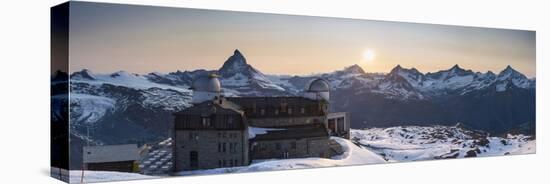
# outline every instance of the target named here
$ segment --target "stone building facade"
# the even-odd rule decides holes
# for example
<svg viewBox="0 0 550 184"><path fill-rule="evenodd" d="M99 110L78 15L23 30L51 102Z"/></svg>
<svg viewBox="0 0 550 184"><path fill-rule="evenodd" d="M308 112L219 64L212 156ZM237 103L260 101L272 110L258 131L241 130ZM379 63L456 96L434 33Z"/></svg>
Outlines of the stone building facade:
<svg viewBox="0 0 550 184"><path fill-rule="evenodd" d="M252 144L250 150L250 155L252 159L265 159L280 158L278 159L293 158L318 157L327 158L331 156L329 150L329 141L327 132L321 124L317 124L315 125L311 125L300 127L296 127L271 131L265 134L257 135L251 139Z"/></svg>
<svg viewBox="0 0 550 184"><path fill-rule="evenodd" d="M199 95L193 97L193 106L174 114L175 118L173 136L174 141L173 148L174 171L180 171L249 165L251 160L258 159L319 157L326 158L335 155L334 143L331 143L330 136L349 135L349 121L346 129L345 121L338 121L336 117L341 119L342 115L331 116L335 122L332 129L328 128L329 116L329 83L321 79L315 79L310 83L302 96L266 97L222 97L221 92L221 85L215 75L197 79L192 88Z"/></svg>
<svg viewBox="0 0 550 184"><path fill-rule="evenodd" d="M240 166L249 164L248 151L249 146L248 139L247 125L241 111L234 109L235 105L230 102L207 101L175 114L175 121L173 150L174 170L178 171L204 169L210 169L214 168Z"/></svg>

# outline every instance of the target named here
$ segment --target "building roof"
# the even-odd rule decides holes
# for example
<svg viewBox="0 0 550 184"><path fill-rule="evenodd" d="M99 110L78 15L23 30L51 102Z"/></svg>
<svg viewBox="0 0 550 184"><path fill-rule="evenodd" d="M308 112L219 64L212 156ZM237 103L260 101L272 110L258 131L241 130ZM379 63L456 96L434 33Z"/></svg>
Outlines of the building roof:
<svg viewBox="0 0 550 184"><path fill-rule="evenodd" d="M117 145L95 146L87 146L83 147L83 163L100 163L109 162L130 161L139 160L139 152L138 148L136 144L126 144L122 145Z"/></svg>
<svg viewBox="0 0 550 184"><path fill-rule="evenodd" d="M322 116L326 114L321 108L321 101L320 101L298 96L286 96L284 97L227 97L227 100L239 105L246 113L246 118L270 118L285 117L283 118L292 117L317 116ZM286 108L294 108L292 114L287 113L290 111L285 112L282 110ZM302 109L300 108L304 108L304 113L297 113ZM266 110L264 114L260 114L261 110L262 109ZM280 113L275 113L276 109L280 109Z"/></svg>
<svg viewBox="0 0 550 184"><path fill-rule="evenodd" d="M208 75L206 76L200 76L196 79L193 81L191 89L195 90L193 91L213 92L220 92L221 90L221 85L219 79L214 75Z"/></svg>
<svg viewBox="0 0 550 184"><path fill-rule="evenodd" d="M302 106L307 105L316 105L319 103L318 101L303 97L299 96L279 96L275 97L226 97L227 100L239 105L242 107L250 107L254 105L258 107L273 106L279 106L284 103L285 104L289 106L294 106L298 105Z"/></svg>
<svg viewBox="0 0 550 184"><path fill-rule="evenodd" d="M346 116L348 116L349 119L350 113L348 112L331 112L327 114L327 118L329 119L334 118Z"/></svg>
<svg viewBox="0 0 550 184"><path fill-rule="evenodd" d="M269 140L274 140L297 139L305 138L320 137L328 137L328 133L326 129L323 124L309 124L307 125L292 126L284 127L278 127L274 130L266 130L266 134L257 134L252 140L256 141Z"/></svg>
<svg viewBox="0 0 550 184"><path fill-rule="evenodd" d="M230 101L229 101L228 101L223 98L206 101L185 109L179 112L173 113L176 117L174 122L176 130L244 130L248 126L244 116L244 112L240 110L240 106ZM207 117L209 118L208 123L204 123L202 118Z"/></svg>
<svg viewBox="0 0 550 184"><path fill-rule="evenodd" d="M207 116L213 114L243 114L243 111L242 111L240 106L235 103L234 103L223 98L219 98L221 99L210 100L197 104L194 105L181 111L175 113L175 115L200 115Z"/></svg>

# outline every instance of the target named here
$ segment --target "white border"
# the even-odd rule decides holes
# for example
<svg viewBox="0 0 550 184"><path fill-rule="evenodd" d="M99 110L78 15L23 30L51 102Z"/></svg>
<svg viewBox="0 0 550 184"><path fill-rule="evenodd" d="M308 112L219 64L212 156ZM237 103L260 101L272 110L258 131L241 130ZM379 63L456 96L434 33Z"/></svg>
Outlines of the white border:
<svg viewBox="0 0 550 184"><path fill-rule="evenodd" d="M186 177L122 182L117 183L254 183L270 184L316 182L325 183L525 183L536 183L547 180L550 160L548 134L550 130L548 124L550 118L544 109L550 109L548 95L541 94L550 94L548 87L549 75L543 71L550 71L548 60L550 37L548 5L543 1L526 0L511 2L493 0L483 1L469 0L451 1L429 0L400 1L390 0L377 2L369 1L334 0L330 1L308 0L285 1L281 0L197 0L193 1L159 0L101 0L100 2L108 2L227 10L335 17L457 25L536 30L537 36L537 154L532 155L435 161L316 169L207 176ZM49 7L64 2L59 0L37 0L33 2L23 1L2 1L0 8L0 42L2 46L0 54L1 106L0 113L0 159L1 183L61 183L49 177Z"/></svg>

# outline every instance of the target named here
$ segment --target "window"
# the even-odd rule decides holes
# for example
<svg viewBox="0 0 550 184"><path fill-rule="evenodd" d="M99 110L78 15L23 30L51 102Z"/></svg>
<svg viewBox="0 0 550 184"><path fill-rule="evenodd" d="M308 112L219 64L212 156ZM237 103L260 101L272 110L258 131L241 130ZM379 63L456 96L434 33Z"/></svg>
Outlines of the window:
<svg viewBox="0 0 550 184"><path fill-rule="evenodd" d="M288 108L288 114L292 114L292 108Z"/></svg>
<svg viewBox="0 0 550 184"><path fill-rule="evenodd" d="M230 160L230 165L231 167L234 166L234 162L233 161L235 160Z"/></svg>
<svg viewBox="0 0 550 184"><path fill-rule="evenodd" d="M222 152L226 152L226 143L222 143Z"/></svg>
<svg viewBox="0 0 550 184"><path fill-rule="evenodd" d="M234 160L235 165L241 165L239 164L237 159Z"/></svg>
<svg viewBox="0 0 550 184"><path fill-rule="evenodd" d="M223 165L222 164L222 160L218 160L218 167L222 167Z"/></svg>
<svg viewBox="0 0 550 184"><path fill-rule="evenodd" d="M222 150L221 142L220 144L218 141L218 152L221 152Z"/></svg>
<svg viewBox="0 0 550 184"><path fill-rule="evenodd" d="M229 124L233 124L233 118L232 117L228 117L227 122Z"/></svg>
<svg viewBox="0 0 550 184"><path fill-rule="evenodd" d="M190 158L189 156L191 169L193 169L193 170L198 168L198 152L196 151L191 151L190 154Z"/></svg>
<svg viewBox="0 0 550 184"><path fill-rule="evenodd" d="M231 153L235 153L237 149L237 143L230 143L230 151Z"/></svg>
<svg viewBox="0 0 550 184"><path fill-rule="evenodd" d="M275 115L278 115L279 113L279 109L275 109Z"/></svg>
<svg viewBox="0 0 550 184"><path fill-rule="evenodd" d="M302 114L305 114L305 108L303 107L302 106L300 110Z"/></svg>
<svg viewBox="0 0 550 184"><path fill-rule="evenodd" d="M265 109L262 108L260 111L261 116L262 115L265 115Z"/></svg>
<svg viewBox="0 0 550 184"><path fill-rule="evenodd" d="M291 143L291 149L296 149L296 142L294 141L292 142Z"/></svg>
<svg viewBox="0 0 550 184"><path fill-rule="evenodd" d="M189 132L189 140L198 140L199 138L199 136L197 132Z"/></svg>
<svg viewBox="0 0 550 184"><path fill-rule="evenodd" d="M202 123L203 127L210 127L211 126L210 122L210 118L208 117L202 117Z"/></svg>
<svg viewBox="0 0 550 184"><path fill-rule="evenodd" d="M280 150L281 148L281 144L277 142L275 145L276 149L276 150Z"/></svg>

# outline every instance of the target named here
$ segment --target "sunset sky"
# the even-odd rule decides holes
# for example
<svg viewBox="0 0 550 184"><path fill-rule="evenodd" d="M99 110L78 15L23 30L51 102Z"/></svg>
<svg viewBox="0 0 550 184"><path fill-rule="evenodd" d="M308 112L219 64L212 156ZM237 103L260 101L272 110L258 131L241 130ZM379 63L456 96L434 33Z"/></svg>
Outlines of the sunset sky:
<svg viewBox="0 0 550 184"><path fill-rule="evenodd" d="M535 77L535 31L526 31L407 23L331 18L220 11L121 5L72 2L70 22L70 72L86 68L98 73L107 73L123 70L136 73L163 72L172 72L178 70L219 69L225 60L237 49L241 51L249 63L264 73L271 74L295 74L299 75L334 71L357 63L367 72L388 72L398 64L404 67L414 67L423 72L432 72L449 68L458 63L463 68L484 72L488 71L499 72L509 65L530 77Z"/></svg>

